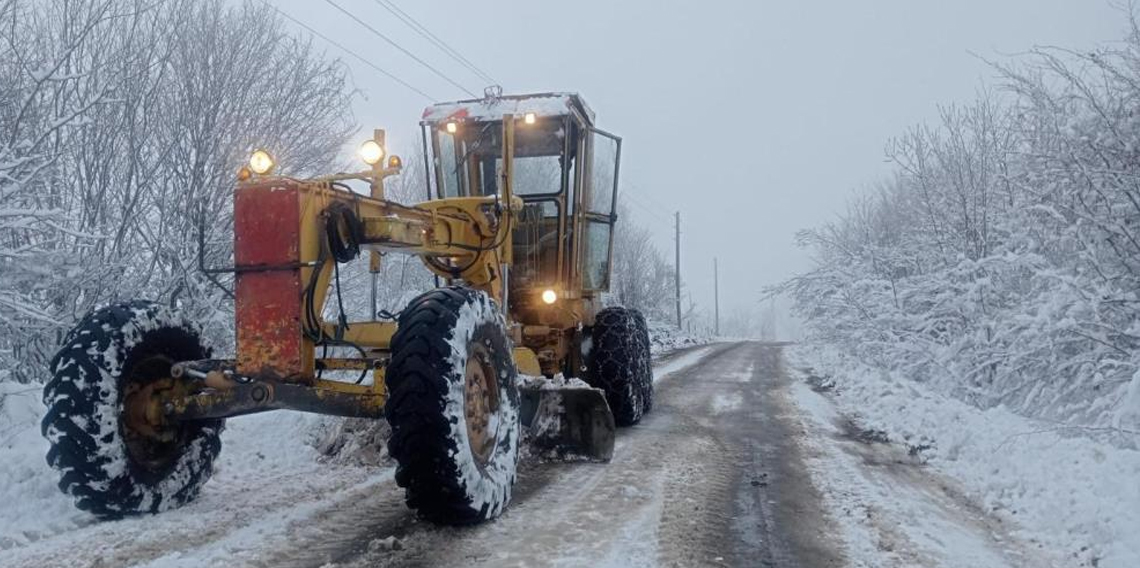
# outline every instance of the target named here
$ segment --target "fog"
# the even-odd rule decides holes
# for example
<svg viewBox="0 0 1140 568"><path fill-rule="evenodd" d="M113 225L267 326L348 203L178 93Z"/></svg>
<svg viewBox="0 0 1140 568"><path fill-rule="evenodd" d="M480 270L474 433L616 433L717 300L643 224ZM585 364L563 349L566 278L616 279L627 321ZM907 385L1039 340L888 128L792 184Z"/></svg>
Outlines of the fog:
<svg viewBox="0 0 1140 568"><path fill-rule="evenodd" d="M795 231L828 221L842 208L848 195L888 174L882 146L910 125L938 118L938 104L970 101L994 76L986 60L1005 61L1038 44L1084 49L1125 36L1126 13L1109 2L1048 0L920 2L897 0L870 2L768 1L539 3L516 1L403 3L399 6L511 92L577 91L597 113L599 126L624 137L622 183L632 217L653 230L658 248L672 253L672 211L682 212L682 273L687 292L700 308L712 308L712 257L720 257L721 313L754 307L762 289L810 266L810 258L794 244ZM324 2L280 0L277 6L439 101L471 97ZM314 42L346 61L359 94L355 104L356 120L363 128L386 127L391 147L418 150L418 119L428 100L318 38ZM486 83L435 48L375 1L338 0L338 4L479 96Z"/></svg>
<svg viewBox="0 0 1140 568"><path fill-rule="evenodd" d="M395 0L0 0L0 482L0 566L465 566L470 565L1140 567L1140 57L1140 4L1135 0L773 2L417 2ZM359 143L380 127L409 167L386 185L386 198L403 202L424 196L418 121L430 103L481 98L488 84L511 94L578 91L596 111L599 127L624 137L620 210L607 295L575 303L573 288L547 279L563 250L545 197L508 216L458 212L464 203L440 203L431 228L413 208L358 199L375 176L327 174L359 168ZM457 185L493 193L492 160L505 142L467 124L439 145L440 164L454 158ZM546 150L557 146L557 125L539 119L517 131L516 191L547 186L565 168ZM594 291L608 268L594 224L576 227L582 290ZM681 217L686 330L673 326L673 215ZM720 261L721 334L711 329L713 259ZM444 235L451 260L414 254ZM367 249L395 252L372 274ZM472 289L437 289L440 272ZM593 175L608 156L595 150Z"/></svg>

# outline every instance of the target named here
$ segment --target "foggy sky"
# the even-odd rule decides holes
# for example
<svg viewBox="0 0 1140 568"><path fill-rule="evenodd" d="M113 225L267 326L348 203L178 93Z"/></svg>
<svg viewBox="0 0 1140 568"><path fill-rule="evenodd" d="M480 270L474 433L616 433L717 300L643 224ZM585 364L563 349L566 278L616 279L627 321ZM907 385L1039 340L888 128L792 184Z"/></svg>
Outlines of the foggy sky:
<svg viewBox="0 0 1140 568"><path fill-rule="evenodd" d="M1000 60L1040 44L1084 49L1121 39L1127 31L1125 13L1104 0L804 1L800 0L667 2L645 0L553 2L512 0L395 2L498 81L507 93L578 91L596 112L599 127L624 137L621 177L635 218L654 231L657 246L672 257L672 211L682 212L682 274L696 303L712 307L712 256L720 257L722 312L754 306L761 289L811 265L793 241L795 231L832 220L853 190L875 182L890 171L882 150L886 141L914 123L937 119L937 104L968 102L994 74L978 56ZM277 0L273 3L441 101L470 98L321 0ZM417 122L428 101L317 38L316 45L345 60L361 93L354 110L363 132L386 127L391 148L419 149ZM481 95L485 83L440 52L372 0L334 0L474 92Z"/></svg>

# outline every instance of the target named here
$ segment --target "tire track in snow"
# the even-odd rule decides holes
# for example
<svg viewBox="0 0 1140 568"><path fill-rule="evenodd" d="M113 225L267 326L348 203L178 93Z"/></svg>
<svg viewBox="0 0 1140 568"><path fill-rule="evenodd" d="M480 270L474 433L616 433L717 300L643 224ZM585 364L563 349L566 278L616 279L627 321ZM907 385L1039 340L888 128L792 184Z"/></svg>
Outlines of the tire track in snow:
<svg viewBox="0 0 1140 568"><path fill-rule="evenodd" d="M476 527L456 528L415 525L402 534L401 550L358 548L360 555L338 566L741 566L774 565L830 566L840 557L819 534L827 524L819 504L795 505L784 502L813 499L808 480L783 476L770 487L752 484L757 439L763 440L781 460L794 450L793 434L775 416L767 429L758 429L755 397L768 397L781 380L778 347L758 344L734 344L706 348L697 355L690 351L658 366L658 401L653 412L637 426L620 430L613 460L610 464L563 463L527 465L523 470L541 478L537 483L519 482L524 489L500 519ZM750 494L765 504L741 522L743 494ZM736 393L744 401L739 407L716 412L716 398ZM787 532L803 533L792 538Z"/></svg>
<svg viewBox="0 0 1140 568"><path fill-rule="evenodd" d="M722 440L723 432L707 419L718 411L719 399L740 395L734 391L726 395L718 388L704 388L722 381L719 377L729 377L743 369L745 350L734 347L718 352L718 356L705 359L699 372L704 377L689 375L669 386L677 393L670 396L664 411L681 419L681 429L693 437L690 443L674 448L678 455L670 456L671 465L664 494L665 506L659 521L659 553L657 558L659 566L745 565L749 563L736 549L733 534L733 508L737 467L743 458L741 448Z"/></svg>
<svg viewBox="0 0 1140 568"><path fill-rule="evenodd" d="M366 469L315 463L277 473L243 464L220 472L195 504L157 516L91 525L0 555L1 566L272 566L276 567L357 566L755 566L791 559L793 565L827 565L803 563L802 541L814 537L825 523L810 506L790 509L801 515L800 523L790 522L784 511L790 501L813 499L802 490L805 481L775 474L771 486L754 484L757 469L775 467L770 461L757 462L757 456L794 463L794 434L764 400L774 400L782 378L777 347L758 344L729 344L690 349L655 364L658 393L656 409L637 427L619 430L614 459L611 464L523 462L511 507L496 521L466 528L440 527L421 522L403 504L403 492L391 480L392 469ZM718 405L718 401L738 399L741 404ZM235 443L228 451L251 451ZM388 536L400 539L395 550Z"/></svg>
<svg viewBox="0 0 1140 568"><path fill-rule="evenodd" d="M402 550L371 550L358 545L359 556L345 561L343 566L658 566L658 526L664 508L668 468L674 463L677 444L673 439L693 430L691 423L679 418L672 406L676 406L673 384L681 379L683 369L710 358L731 346L693 348L658 362L658 406L639 426L619 430L613 459L610 464L579 463L523 463L514 499L504 515L495 521L474 527L456 528L417 524L401 534ZM698 461L697 452L690 452L689 463ZM385 538L388 534L380 533L375 538Z"/></svg>
<svg viewBox="0 0 1140 568"><path fill-rule="evenodd" d="M953 481L930 470L899 446L868 439L822 395L815 392L805 384L796 384L794 397L805 427L812 431L809 470L821 483L827 496L826 500L839 517L841 528L853 556L852 566L898 567L925 566L945 568L997 568L1031 566L1044 568L1058 565L1037 547L1020 542L1013 534L1017 528L989 513L960 490Z"/></svg>

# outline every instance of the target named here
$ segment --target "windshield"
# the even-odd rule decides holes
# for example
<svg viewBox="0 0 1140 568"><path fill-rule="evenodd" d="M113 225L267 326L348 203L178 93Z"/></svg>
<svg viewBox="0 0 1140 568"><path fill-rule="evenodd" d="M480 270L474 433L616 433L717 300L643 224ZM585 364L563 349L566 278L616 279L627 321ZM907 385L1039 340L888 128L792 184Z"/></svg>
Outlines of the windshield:
<svg viewBox="0 0 1140 568"><path fill-rule="evenodd" d="M455 132L449 132L447 123L434 124L432 128L437 194L441 197L478 196L494 195L501 192L500 183L502 176L502 121L454 123ZM541 120L534 124L517 123L515 134L514 179L513 192L518 196L559 194L564 186L564 172L571 171L573 164L573 155L568 165L564 159L565 135L562 118L555 117Z"/></svg>

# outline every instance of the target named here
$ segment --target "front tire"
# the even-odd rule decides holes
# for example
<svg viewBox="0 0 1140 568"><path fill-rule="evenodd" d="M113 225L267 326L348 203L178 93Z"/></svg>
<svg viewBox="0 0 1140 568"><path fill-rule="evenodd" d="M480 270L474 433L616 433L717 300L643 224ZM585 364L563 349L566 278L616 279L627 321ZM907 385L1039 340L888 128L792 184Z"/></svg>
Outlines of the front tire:
<svg viewBox="0 0 1140 568"><path fill-rule="evenodd" d="M390 455L397 461L396 482L406 490L406 503L423 517L435 523L458 525L473 524L500 515L509 502L516 477L520 431L517 374L505 323L496 305L487 294L460 286L429 291L411 302L402 313L392 343L392 357L385 376L390 395L384 410L392 431L388 446Z"/></svg>
<svg viewBox="0 0 1140 568"><path fill-rule="evenodd" d="M59 489L75 498L76 506L101 518L118 518L130 514L155 513L177 507L195 498L212 473L212 463L220 451L223 420L208 420L182 423L141 431L125 412L128 398L162 387L174 362L207 358L210 352L202 345L197 327L163 306L143 300L105 307L87 316L67 337L51 363L53 377L44 388L43 401L47 408L40 429L50 445L46 461L60 473Z"/></svg>

